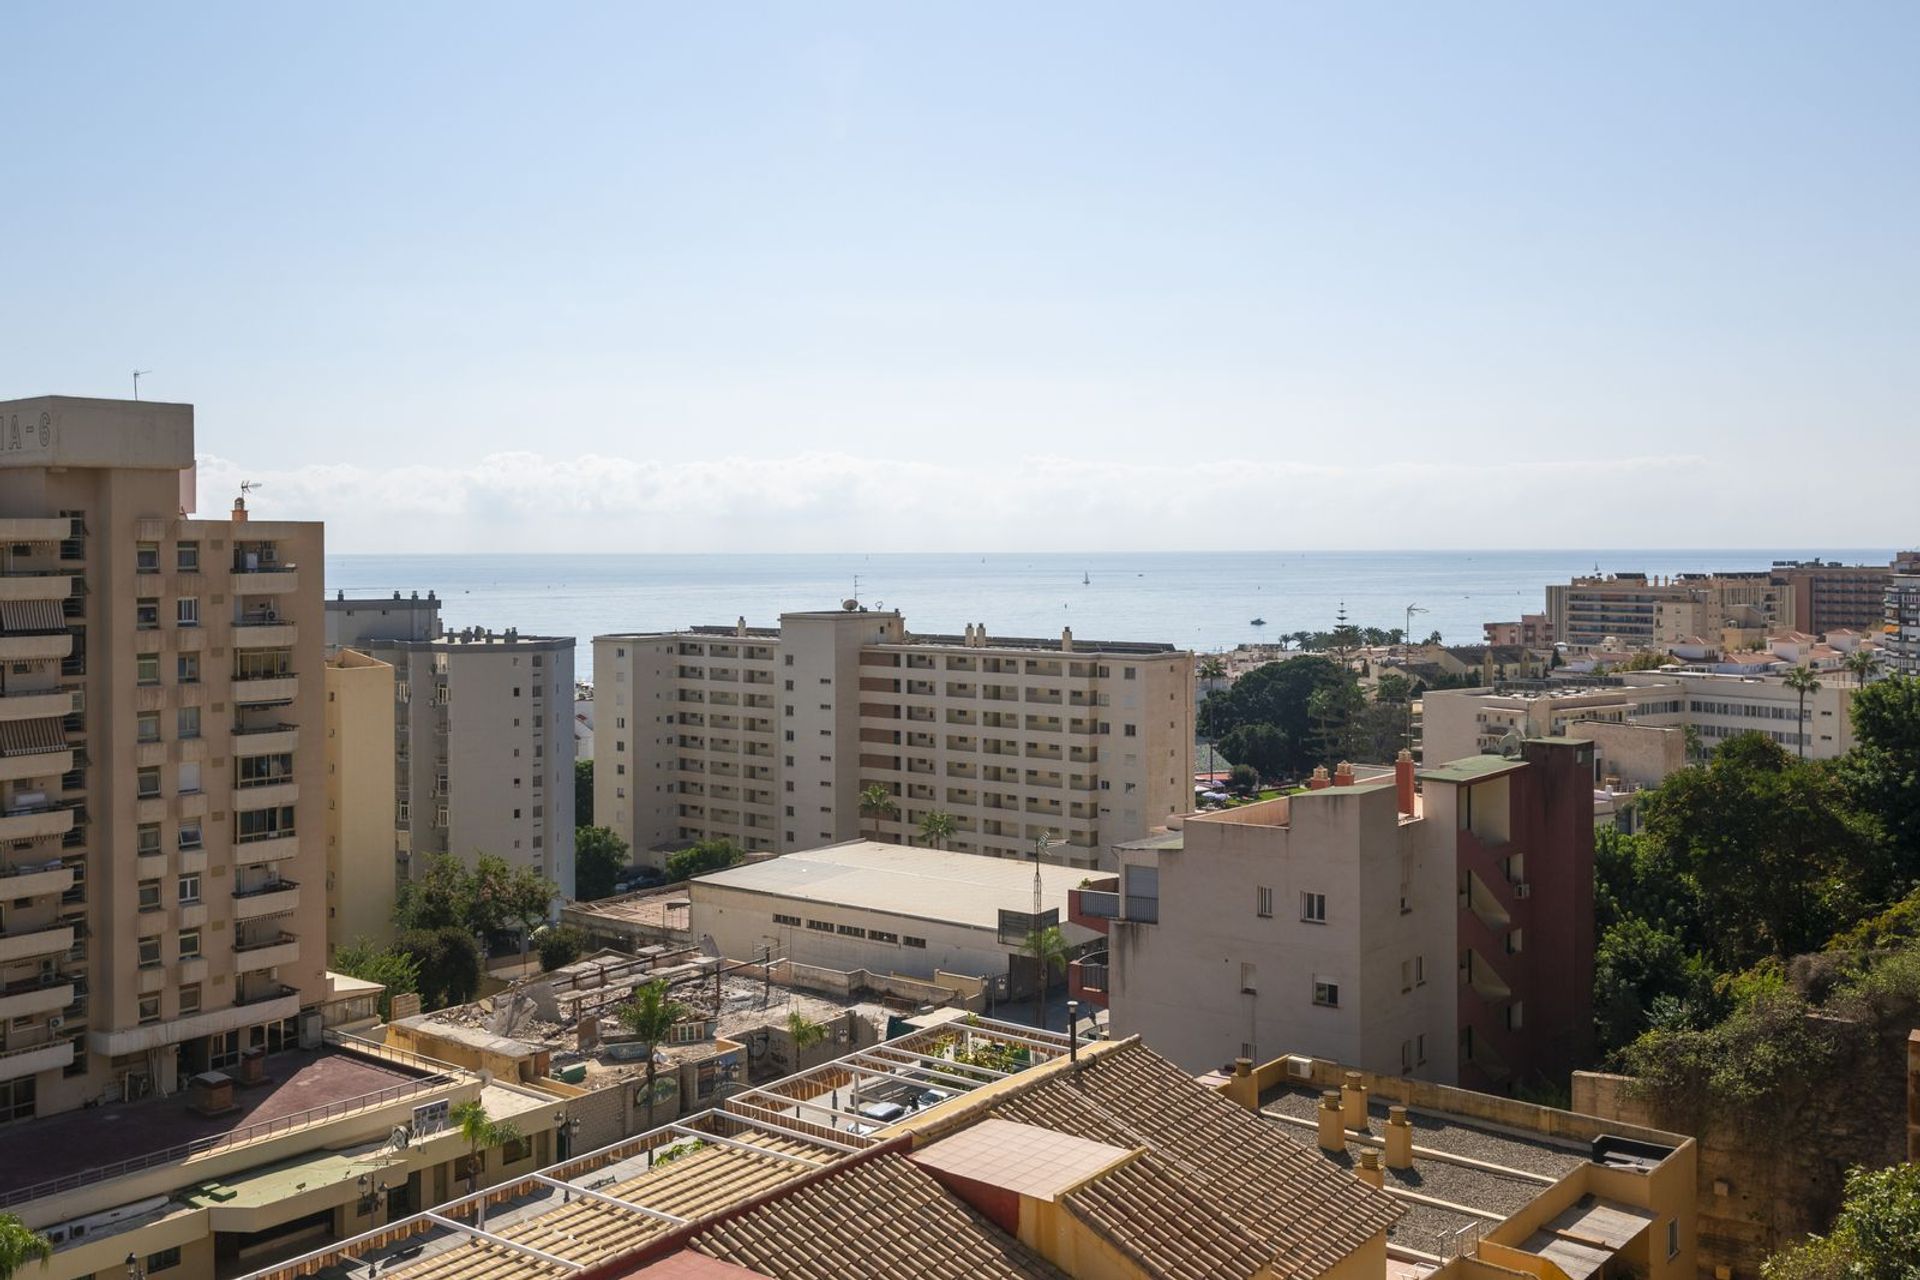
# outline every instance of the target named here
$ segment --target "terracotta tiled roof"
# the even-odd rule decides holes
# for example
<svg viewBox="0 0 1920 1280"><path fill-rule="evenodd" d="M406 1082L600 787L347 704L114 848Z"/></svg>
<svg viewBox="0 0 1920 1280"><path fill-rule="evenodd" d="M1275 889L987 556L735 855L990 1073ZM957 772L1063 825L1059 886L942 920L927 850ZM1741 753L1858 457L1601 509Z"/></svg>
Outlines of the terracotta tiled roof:
<svg viewBox="0 0 1920 1280"><path fill-rule="evenodd" d="M702 1231L690 1243L701 1254L750 1268L776 1280L1065 1280L1064 1274L979 1214L902 1155L887 1155L850 1167Z"/></svg>
<svg viewBox="0 0 1920 1280"><path fill-rule="evenodd" d="M1317 1275L1343 1259L1399 1218L1404 1211L1396 1201L1322 1159L1320 1155L1215 1092L1196 1085L1191 1076L1138 1043L1123 1044L1085 1060L1077 1071L1050 1074L1034 1087L1016 1092L994 1107L994 1114L1022 1123L1056 1129L1117 1146L1149 1148L1169 1174L1270 1251L1279 1275Z"/></svg>
<svg viewBox="0 0 1920 1280"><path fill-rule="evenodd" d="M1149 1153L1095 1179L1064 1197L1068 1209L1137 1263L1147 1276L1172 1280L1242 1280L1259 1274L1273 1259L1274 1250L1245 1231L1218 1207L1197 1197L1163 1162Z"/></svg>

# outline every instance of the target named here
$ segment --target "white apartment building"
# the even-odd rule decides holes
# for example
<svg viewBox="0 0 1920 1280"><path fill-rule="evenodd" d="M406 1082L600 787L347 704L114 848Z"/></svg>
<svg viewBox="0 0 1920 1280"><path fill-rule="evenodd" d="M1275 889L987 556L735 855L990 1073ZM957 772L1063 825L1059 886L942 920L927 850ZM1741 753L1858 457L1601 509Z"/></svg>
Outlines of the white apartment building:
<svg viewBox="0 0 1920 1280"><path fill-rule="evenodd" d="M969 626L959 637L910 634L900 613L845 609L782 614L779 628L697 627L685 632L597 636L595 814L630 843L641 860L661 865L665 850L702 838L728 838L749 851L788 852L869 836L892 843L919 843L922 818L937 810L953 817L952 850L1009 857L1029 856L1042 834L1052 841L1051 857L1070 865L1094 867L1112 845L1141 836L1191 806L1194 700L1191 654L1164 644L1078 642L1068 630L1055 640L990 637L983 626ZM862 815L860 793L877 784L898 808L893 816Z"/></svg>
<svg viewBox="0 0 1920 1280"><path fill-rule="evenodd" d="M1668 577L1631 573L1579 577L1566 584L1551 584L1546 588L1547 616L1554 637L1576 650L1616 647L1630 651L1665 647L1697 636L1717 636L1727 624L1774 630L1790 629L1796 615L1795 584L1758 571L1711 574L1684 574Z"/></svg>
<svg viewBox="0 0 1920 1280"><path fill-rule="evenodd" d="M1423 747L1427 759L1450 759L1483 751L1497 751L1507 739L1574 734L1596 741L1598 778L1613 776L1638 785L1652 785L1685 760L1674 753L1671 732L1637 735L1630 730L1694 731L1705 751L1740 733L1757 730L1797 755L1803 744L1809 759L1833 759L1853 746L1850 706L1856 689L1852 677L1837 671L1823 675L1821 688L1805 698L1805 724L1800 723L1801 699L1778 675L1747 676L1672 670L1627 673L1595 683L1544 683L1530 688L1435 690L1424 694Z"/></svg>
<svg viewBox="0 0 1920 1280"><path fill-rule="evenodd" d="M230 518L195 519L193 412L191 405L45 397L0 403L0 886L0 1130L6 1123L175 1088L195 1073L235 1066L245 1050L294 1044L305 1032L301 1016L326 996L320 524L255 521L237 500Z"/></svg>
<svg viewBox="0 0 1920 1280"><path fill-rule="evenodd" d="M1920 564L1907 557L1901 567L1912 566L1917 572L1892 574L1889 578L1885 597L1884 664L1888 670L1899 675L1920 676Z"/></svg>
<svg viewBox="0 0 1920 1280"><path fill-rule="evenodd" d="M437 601L431 593L424 599L327 600L330 634L339 642L392 666L395 704L394 826L396 855L406 864L428 853L453 853L469 863L485 852L540 870L570 899L574 884L574 638L538 637L473 628L447 634L439 625Z"/></svg>

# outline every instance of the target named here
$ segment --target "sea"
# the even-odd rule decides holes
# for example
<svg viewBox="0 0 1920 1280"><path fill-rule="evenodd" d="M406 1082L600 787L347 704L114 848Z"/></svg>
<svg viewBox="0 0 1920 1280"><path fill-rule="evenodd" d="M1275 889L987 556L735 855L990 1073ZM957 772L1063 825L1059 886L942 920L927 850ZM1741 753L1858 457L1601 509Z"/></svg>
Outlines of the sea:
<svg viewBox="0 0 1920 1280"><path fill-rule="evenodd" d="M446 627L516 627L525 634L576 636L575 674L590 681L594 635L721 624L775 625L780 612L836 608L847 600L901 610L911 631L955 634L971 623L984 623L989 635L1054 637L1069 626L1079 640L1166 642L1198 651L1219 651L1301 630L1331 630L1342 610L1355 625L1405 627L1410 605L1415 636L1438 631L1448 643L1477 643L1484 623L1543 609L1545 585L1597 570L1658 574L1765 569L1776 560L1821 558L1849 563L1887 563L1893 551L1880 549L1243 552L723 554L401 554L329 556L327 592L357 596L436 591Z"/></svg>

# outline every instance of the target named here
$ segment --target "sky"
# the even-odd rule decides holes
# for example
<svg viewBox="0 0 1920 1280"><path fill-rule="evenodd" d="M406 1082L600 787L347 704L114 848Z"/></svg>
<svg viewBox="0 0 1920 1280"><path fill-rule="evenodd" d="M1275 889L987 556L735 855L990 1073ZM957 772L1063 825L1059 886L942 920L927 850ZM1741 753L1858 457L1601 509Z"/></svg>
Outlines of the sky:
<svg viewBox="0 0 1920 1280"><path fill-rule="evenodd" d="M1916 542L1914 445L1920 420L1920 7L1909 3L967 5L462 3L0 7L0 395L127 395L137 367L144 397L195 404L203 509L223 509L244 477L263 517L325 519L334 551L1073 550L1907 545Z"/></svg>

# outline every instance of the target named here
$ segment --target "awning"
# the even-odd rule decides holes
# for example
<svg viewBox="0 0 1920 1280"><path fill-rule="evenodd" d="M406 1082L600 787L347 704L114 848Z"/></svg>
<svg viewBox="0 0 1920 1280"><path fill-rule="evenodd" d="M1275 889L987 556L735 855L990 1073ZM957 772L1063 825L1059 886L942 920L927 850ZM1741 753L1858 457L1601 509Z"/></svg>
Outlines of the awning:
<svg viewBox="0 0 1920 1280"><path fill-rule="evenodd" d="M59 632L67 629L62 604L56 600L29 600L25 601L0 601L0 629L9 632Z"/></svg>
<svg viewBox="0 0 1920 1280"><path fill-rule="evenodd" d="M62 720L54 717L0 722L0 757L13 757L47 753L66 750L67 746Z"/></svg>

